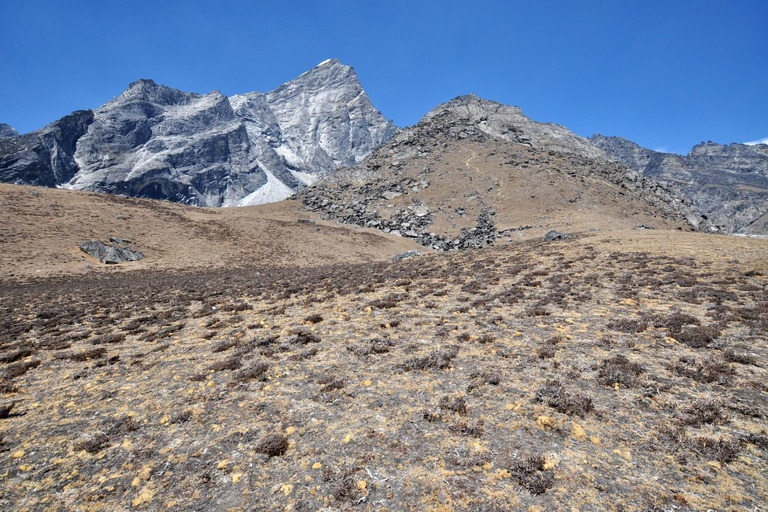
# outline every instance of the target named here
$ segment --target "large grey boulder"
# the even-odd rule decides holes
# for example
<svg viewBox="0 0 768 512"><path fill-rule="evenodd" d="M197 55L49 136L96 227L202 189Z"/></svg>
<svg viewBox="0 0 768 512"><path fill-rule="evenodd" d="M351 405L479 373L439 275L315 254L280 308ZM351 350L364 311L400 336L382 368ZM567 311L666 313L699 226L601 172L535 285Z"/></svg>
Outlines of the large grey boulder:
<svg viewBox="0 0 768 512"><path fill-rule="evenodd" d="M559 232L555 230L550 230L544 235L543 240L545 241L549 241L564 240L572 237L568 234Z"/></svg>
<svg viewBox="0 0 768 512"><path fill-rule="evenodd" d="M108 245L96 240L90 240L84 242L78 247L84 252L97 259L102 263L109 264L116 264L128 261L137 261L143 259L144 254L128 247L125 240L116 239L120 241L114 245Z"/></svg>

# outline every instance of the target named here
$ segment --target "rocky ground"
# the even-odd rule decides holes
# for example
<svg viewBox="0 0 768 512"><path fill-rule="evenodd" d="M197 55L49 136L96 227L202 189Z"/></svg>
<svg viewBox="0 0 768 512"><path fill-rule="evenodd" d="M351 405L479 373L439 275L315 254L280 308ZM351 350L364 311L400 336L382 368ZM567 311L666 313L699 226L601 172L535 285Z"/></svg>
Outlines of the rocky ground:
<svg viewBox="0 0 768 512"><path fill-rule="evenodd" d="M538 238L493 248L432 254L396 262L340 263L331 266L281 265L265 260L233 268L150 269L19 280L5 276L0 284L0 508L7 510L429 510L433 511L582 510L759 510L768 495L768 368L768 241L673 231L627 229L581 233L564 241L544 242Z"/></svg>
<svg viewBox="0 0 768 512"><path fill-rule="evenodd" d="M417 125L402 131L355 167L334 172L312 187L300 191L296 197L308 210L338 222L374 228L399 235L436 250L458 250L541 237L552 228L561 231L602 231L616 229L671 229L708 231L713 227L692 206L674 185L649 180L624 165L584 155L577 143L581 139L572 134L572 151L556 142L567 138L562 127L529 122L537 128L535 132L521 133L513 109L474 97L461 97L437 108Z"/></svg>

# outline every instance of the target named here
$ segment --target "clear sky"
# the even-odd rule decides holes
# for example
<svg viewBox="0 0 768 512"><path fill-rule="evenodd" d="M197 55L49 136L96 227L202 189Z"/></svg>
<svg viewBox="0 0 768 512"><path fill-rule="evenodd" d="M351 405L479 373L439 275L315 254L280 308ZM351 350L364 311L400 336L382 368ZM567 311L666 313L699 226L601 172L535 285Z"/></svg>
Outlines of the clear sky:
<svg viewBox="0 0 768 512"><path fill-rule="evenodd" d="M132 81L144 77L180 89L202 93L217 89L228 95L256 90L268 91L332 56L354 67L375 105L399 126L411 125L437 104L469 92L521 108L534 120L557 122L586 137L594 133L625 136L649 148L685 152L700 141L743 142L768 138L768 0L672 0L486 1L356 0L278 1L48 0L28 1L0 0L0 120L24 132L34 130L76 109L95 108L119 94Z"/></svg>

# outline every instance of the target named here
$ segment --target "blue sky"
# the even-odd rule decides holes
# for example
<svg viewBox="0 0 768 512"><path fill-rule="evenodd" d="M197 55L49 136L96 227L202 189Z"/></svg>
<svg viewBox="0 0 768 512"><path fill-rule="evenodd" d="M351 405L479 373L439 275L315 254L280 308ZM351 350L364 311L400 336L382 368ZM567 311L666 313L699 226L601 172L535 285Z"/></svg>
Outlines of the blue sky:
<svg viewBox="0 0 768 512"><path fill-rule="evenodd" d="M217 89L226 94L270 90L332 56L354 67L375 105L400 126L411 125L435 105L468 92L504 103L518 105L533 119L559 123L586 137L594 133L625 136L649 148L685 152L699 141L742 142L768 138L768 0L626 1L619 0L462 2L390 1L156 1L0 0L0 120L26 133L77 109L99 107L139 78L151 78L166 85L202 93Z"/></svg>

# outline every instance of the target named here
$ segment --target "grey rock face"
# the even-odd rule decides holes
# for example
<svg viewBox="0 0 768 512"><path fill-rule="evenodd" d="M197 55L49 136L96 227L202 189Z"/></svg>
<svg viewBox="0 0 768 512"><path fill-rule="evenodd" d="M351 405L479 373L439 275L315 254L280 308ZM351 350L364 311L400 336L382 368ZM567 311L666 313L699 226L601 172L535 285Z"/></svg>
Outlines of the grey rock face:
<svg viewBox="0 0 768 512"><path fill-rule="evenodd" d="M255 118L256 125L290 168L297 169L302 167L315 169L321 173L330 171L342 166L354 165L381 143L392 137L396 130L391 122L386 122L380 112L375 109L361 86L353 69L334 59L323 62L317 67L262 96L257 93L231 97L233 105L247 119ZM266 115L257 115L266 109Z"/></svg>
<svg viewBox="0 0 768 512"><path fill-rule="evenodd" d="M552 241L570 239L570 234L561 233L555 230L551 230L545 234L543 238L544 241Z"/></svg>
<svg viewBox="0 0 768 512"><path fill-rule="evenodd" d="M426 124L432 120L437 120L439 125L449 125L455 127L475 127L484 133L507 141L526 145L539 150L546 150L564 153L575 154L592 158L598 158L604 156L603 152L588 140L575 134L566 128L557 124L536 122L525 116L520 108L480 98L474 95L464 95L456 98L435 108L426 115L421 122Z"/></svg>
<svg viewBox="0 0 768 512"><path fill-rule="evenodd" d="M259 204L283 199L338 166L354 164L395 133L395 127L374 108L351 67L345 66L337 60L329 60L269 93L250 93L229 98L216 91L203 95L185 92L144 80L136 81L118 97L94 111L84 132L72 131L72 142L61 151L47 151L67 157L64 173L49 162L55 158L32 158L38 153L33 144L49 127L13 145L4 140L0 142L0 180L21 183L124 194L130 196L163 199L203 206L229 206Z"/></svg>
<svg viewBox="0 0 768 512"><path fill-rule="evenodd" d="M94 123L78 142L75 156L80 166L80 171L65 186L72 189L101 191L209 206L228 205L267 181L249 154L250 144L244 127L236 117L226 97L215 91L205 95L187 93L156 84L150 80L140 80L132 84L122 95L95 111Z"/></svg>
<svg viewBox="0 0 768 512"><path fill-rule="evenodd" d="M99 241L91 240L83 242L79 247L82 251L90 255L105 264L117 264L128 261L137 261L143 259L144 255L140 252L127 247L126 241L121 240L113 245L107 245Z"/></svg>
<svg viewBox="0 0 768 512"><path fill-rule="evenodd" d="M0 139L0 181L9 183L48 186L52 187L70 180L78 171L78 166L74 156L78 140L84 135L94 119L94 113L88 110L74 112L38 131L12 138Z"/></svg>
<svg viewBox="0 0 768 512"><path fill-rule="evenodd" d="M9 125L4 123L0 123L0 139L6 138L10 138L19 136L19 134L13 127Z"/></svg>
<svg viewBox="0 0 768 512"><path fill-rule="evenodd" d="M756 234L768 235L768 145L751 146L740 144L722 145L710 142L696 145L687 156L652 151L623 138L594 135L591 141L604 150L609 157L630 167L655 180L672 184L681 189L684 194L709 222L725 233Z"/></svg>

